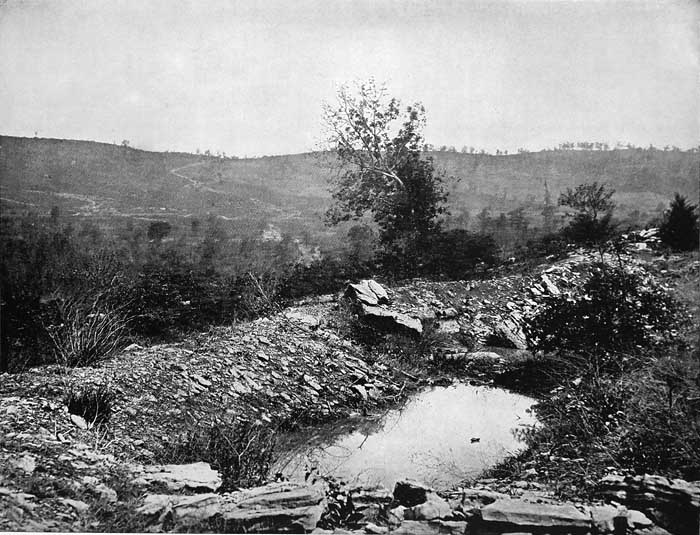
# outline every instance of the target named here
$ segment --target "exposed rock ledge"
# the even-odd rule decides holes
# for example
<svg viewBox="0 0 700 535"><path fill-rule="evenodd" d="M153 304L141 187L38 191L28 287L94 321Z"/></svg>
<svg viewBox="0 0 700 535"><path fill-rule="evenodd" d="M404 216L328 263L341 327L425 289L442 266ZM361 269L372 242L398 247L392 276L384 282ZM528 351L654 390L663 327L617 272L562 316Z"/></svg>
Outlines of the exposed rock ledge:
<svg viewBox="0 0 700 535"><path fill-rule="evenodd" d="M261 487L225 494L208 493L189 495L147 494L137 512L146 518L152 531L185 531L209 529L228 532L253 532L270 533L285 532L397 534L460 534L485 535L513 533L526 534L617 534L662 535L670 532L654 523L653 518L675 534L696 533L700 485L651 476L628 478L609 476L601 484L602 493L618 499L611 504L562 503L540 489L530 490L517 496L478 487L442 494L419 482L408 480L397 482L393 492L381 487L353 489L350 494L353 512L344 529L327 530L319 527L327 508L326 487L322 484L306 485L292 482L272 483ZM190 474L194 466L186 466L146 472ZM654 507L676 512L675 518L654 516ZM625 507L623 503L640 503L640 510Z"/></svg>
<svg viewBox="0 0 700 535"><path fill-rule="evenodd" d="M216 525L217 531L246 533L253 532L278 532L282 531L307 532L314 529L325 508L325 489L319 485L309 486L286 482L269 484L265 486L232 493L220 494L209 493L186 496L180 495L148 494L138 512L151 519L151 525L157 529L182 531L209 525Z"/></svg>

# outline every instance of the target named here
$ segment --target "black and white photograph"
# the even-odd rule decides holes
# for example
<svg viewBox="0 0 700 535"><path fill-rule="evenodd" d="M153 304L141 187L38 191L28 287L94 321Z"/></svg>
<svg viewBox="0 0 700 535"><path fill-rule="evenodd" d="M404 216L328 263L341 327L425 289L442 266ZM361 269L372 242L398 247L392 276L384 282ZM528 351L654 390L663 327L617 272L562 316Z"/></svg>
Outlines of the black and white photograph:
<svg viewBox="0 0 700 535"><path fill-rule="evenodd" d="M700 535L700 0L0 0L0 533L310 533L322 535Z"/></svg>

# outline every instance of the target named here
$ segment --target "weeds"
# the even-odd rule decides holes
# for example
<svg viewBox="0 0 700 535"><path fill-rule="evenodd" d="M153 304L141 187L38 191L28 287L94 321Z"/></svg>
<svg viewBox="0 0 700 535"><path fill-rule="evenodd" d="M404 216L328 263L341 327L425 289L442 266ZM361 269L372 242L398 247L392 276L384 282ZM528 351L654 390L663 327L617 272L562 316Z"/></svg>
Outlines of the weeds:
<svg viewBox="0 0 700 535"><path fill-rule="evenodd" d="M176 463L183 463L203 461L208 463L221 474L222 480L221 492L225 492L265 484L274 458L274 449L276 441L276 433L272 428L256 423L218 420L206 428L194 427L187 431L173 443L166 445L161 455L163 462Z"/></svg>
<svg viewBox="0 0 700 535"><path fill-rule="evenodd" d="M497 476L516 475L524 467L532 467L566 497L588 493L596 480L603 476L609 467L623 468L634 473L655 473L692 480L700 478L700 360L698 355L668 346L651 349L642 354L623 356L627 363L620 367L621 355L583 355L569 354L544 356L526 361L498 378L499 384L538 394L544 398L535 408L540 425L523 435L529 449L517 458L501 464L491 475Z"/></svg>
<svg viewBox="0 0 700 535"><path fill-rule="evenodd" d="M60 298L56 300L58 315L58 323L45 327L53 343L57 358L64 366L72 368L91 365L110 356L123 345L129 322L121 308L110 305L101 295L92 299L68 298Z"/></svg>

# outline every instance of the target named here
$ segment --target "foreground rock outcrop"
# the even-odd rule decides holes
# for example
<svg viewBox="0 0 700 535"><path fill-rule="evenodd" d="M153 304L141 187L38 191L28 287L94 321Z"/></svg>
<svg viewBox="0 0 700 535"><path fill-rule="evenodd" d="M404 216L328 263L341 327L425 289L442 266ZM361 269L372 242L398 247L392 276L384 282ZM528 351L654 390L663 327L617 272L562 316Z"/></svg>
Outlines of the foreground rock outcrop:
<svg viewBox="0 0 700 535"><path fill-rule="evenodd" d="M360 533L379 534L383 533L436 535L444 534L495 535L505 534L536 535L551 534L594 535L615 534L662 535L670 533L657 525L643 512L617 505L560 502L550 493L536 485L531 488L524 482L516 487L522 492L513 494L490 490L486 484L453 492L439 493L420 482L406 480L397 482L392 495L387 499L387 489L377 488L368 490L356 489L350 494L359 498L351 521L340 529L316 529L313 533ZM378 497L373 503L369 496Z"/></svg>
<svg viewBox="0 0 700 535"><path fill-rule="evenodd" d="M150 529L183 531L212 528L218 531L241 533L309 532L314 529L325 508L325 490L321 485L309 486L289 482L284 483L273 483L265 486L232 493L218 494L209 493L188 496L155 494L147 495L142 506L138 509L138 513L147 517Z"/></svg>
<svg viewBox="0 0 700 535"><path fill-rule="evenodd" d="M693 483L678 479L671 479L654 475L628 476L608 475L598 483L597 493L600 497L609 500L613 500L624 505L642 510L660 525L672 529L674 533L686 535L695 535L700 533L700 482Z"/></svg>

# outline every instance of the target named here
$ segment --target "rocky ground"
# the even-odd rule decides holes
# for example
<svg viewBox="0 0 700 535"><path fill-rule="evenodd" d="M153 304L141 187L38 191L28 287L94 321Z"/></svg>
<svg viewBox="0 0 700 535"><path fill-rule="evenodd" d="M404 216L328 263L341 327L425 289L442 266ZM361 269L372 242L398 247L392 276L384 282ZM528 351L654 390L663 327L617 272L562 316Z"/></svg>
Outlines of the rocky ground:
<svg viewBox="0 0 700 535"><path fill-rule="evenodd" d="M603 482L600 504L559 503L545 485L527 480L509 481L483 480L468 488L439 493L412 482L393 489L348 489L326 484L307 485L281 481L263 487L222 494L220 476L208 465L163 465L158 462L161 450L186 430L223 417L285 429L393 405L421 385L454 376L486 379L527 353L522 321L550 297L574 289L583 277L596 254L578 250L559 262L546 264L523 273L512 267L484 281L435 283L421 280L386 290L372 283L359 283L343 296L326 296L301 302L272 316L199 334L184 342L145 347L133 346L94 367L66 370L59 366L38 367L19 374L0 376L0 530L61 531L142 531L181 530L276 531L332 528L331 516L362 533L437 533L610 533L623 523L638 533L665 533L640 511L622 509L625 503L645 511L650 505L637 497L657 494L668 499L670 514L681 502L684 514L699 514L700 486L674 480ZM416 337L428 329L438 334L434 369L402 367L348 337L348 318L354 311L373 327ZM63 400L68 391L101 384L115 394L108 424L96 425L70 413ZM659 256L644 246L633 245L625 256L626 264L673 281L673 258ZM682 269L698 271L698 260L684 261Z"/></svg>

